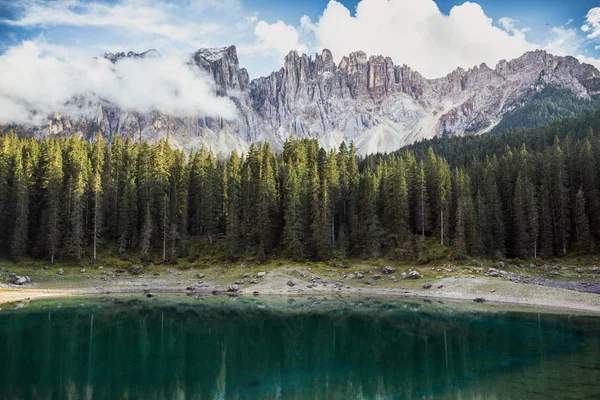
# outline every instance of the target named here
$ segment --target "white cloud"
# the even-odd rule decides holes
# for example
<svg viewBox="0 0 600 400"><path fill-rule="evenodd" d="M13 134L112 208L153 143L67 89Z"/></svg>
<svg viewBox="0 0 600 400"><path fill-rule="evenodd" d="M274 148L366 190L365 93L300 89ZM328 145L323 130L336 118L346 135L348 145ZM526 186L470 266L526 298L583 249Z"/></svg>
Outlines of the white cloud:
<svg viewBox="0 0 600 400"><path fill-rule="evenodd" d="M255 12L255 14L241 18L236 25L237 29L239 30L243 30L251 28L255 25L258 20L258 16Z"/></svg>
<svg viewBox="0 0 600 400"><path fill-rule="evenodd" d="M210 82L201 72L186 65L185 59L170 57L155 59L124 59L114 64L102 58L90 59L87 55L77 56L75 51L48 45L42 41L25 41L21 45L8 49L0 58L0 112L0 122L27 123L43 123L48 114L55 112L71 115L92 115L94 105L76 101L83 98L110 102L125 110L144 112L159 110L172 115L183 116L211 116L231 119L235 117L236 110L234 105L229 99L216 96Z"/></svg>
<svg viewBox="0 0 600 400"><path fill-rule="evenodd" d="M536 47L525 39L525 30L515 29L516 20L505 18L500 23L504 29L495 25L478 4L469 2L453 7L448 15L443 15L433 0L363 0L358 3L354 17L345 6L335 0L331 0L314 28L315 35L322 47L330 49L337 58L357 50L362 50L371 55L378 54L391 56L396 62L408 64L428 77L438 77L446 74L458 66L469 67L484 62L493 66L498 60L514 58Z"/></svg>
<svg viewBox="0 0 600 400"><path fill-rule="evenodd" d="M127 0L114 4L106 4L79 0L59 1L45 1L29 0L18 3L23 12L22 18L15 20L3 20L4 23L15 26L29 27L34 26L47 27L60 25L82 27L116 27L147 34L163 36L175 41L189 41L201 35L218 30L219 26L213 23L199 24L182 21L174 24L170 12L173 6L159 1L149 0Z"/></svg>
<svg viewBox="0 0 600 400"><path fill-rule="evenodd" d="M551 30L553 37L549 43L544 46L544 50L548 51L549 53L562 56L567 55L576 55L580 50L585 40L578 35L577 29L573 28L567 28L562 26L560 27L553 27Z"/></svg>
<svg viewBox="0 0 600 400"><path fill-rule="evenodd" d="M281 58L281 59L291 51L295 50L301 53L305 53L309 50L306 45L300 42L300 35L297 29L293 26L285 24L282 20L271 24L261 20L256 24L254 32L256 39L255 44L248 46L240 46L239 50L241 54L259 54Z"/></svg>
<svg viewBox="0 0 600 400"><path fill-rule="evenodd" d="M581 62L582 62L593 65L595 67L600 70L600 59L594 58L579 54L580 55L574 56Z"/></svg>
<svg viewBox="0 0 600 400"><path fill-rule="evenodd" d="M595 7L590 9L586 16L585 24L580 29L586 33L587 33L587 38L592 39L600 39L600 7Z"/></svg>

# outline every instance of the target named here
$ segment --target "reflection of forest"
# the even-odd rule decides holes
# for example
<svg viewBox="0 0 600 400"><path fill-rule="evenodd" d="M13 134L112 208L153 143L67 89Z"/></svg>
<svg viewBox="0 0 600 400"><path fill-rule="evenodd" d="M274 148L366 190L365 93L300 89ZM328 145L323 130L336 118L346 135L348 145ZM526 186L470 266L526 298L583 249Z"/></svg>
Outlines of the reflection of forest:
<svg viewBox="0 0 600 400"><path fill-rule="evenodd" d="M561 379L583 381L600 378L600 321L547 315L506 313L452 313L442 308L426 311L411 304L386 305L382 304L337 305L330 310L284 312L226 301L207 304L150 306L138 302L86 308L70 308L4 313L0 319L0 399L93 399L255 399L456 398L511 398L501 377L523 377L529 372L535 380L518 389L556 387ZM585 355L579 350L585 346Z"/></svg>

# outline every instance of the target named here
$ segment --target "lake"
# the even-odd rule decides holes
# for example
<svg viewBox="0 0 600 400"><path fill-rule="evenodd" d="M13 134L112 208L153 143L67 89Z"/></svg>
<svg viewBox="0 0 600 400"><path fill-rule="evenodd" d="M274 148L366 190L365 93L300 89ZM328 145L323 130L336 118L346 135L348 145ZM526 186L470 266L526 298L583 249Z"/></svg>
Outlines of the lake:
<svg viewBox="0 0 600 400"><path fill-rule="evenodd" d="M336 298L282 298L160 295L150 299L141 296L48 300L6 307L0 314L0 399L376 399L569 399L600 398L600 318L563 313L542 313L481 305L419 300Z"/></svg>

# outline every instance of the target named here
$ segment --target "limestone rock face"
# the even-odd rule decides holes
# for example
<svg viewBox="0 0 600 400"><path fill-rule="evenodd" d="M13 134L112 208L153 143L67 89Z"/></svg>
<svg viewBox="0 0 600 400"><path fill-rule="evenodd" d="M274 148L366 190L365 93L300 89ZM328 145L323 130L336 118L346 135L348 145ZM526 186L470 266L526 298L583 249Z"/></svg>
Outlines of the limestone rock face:
<svg viewBox="0 0 600 400"><path fill-rule="evenodd" d="M529 52L512 61L500 61L493 69L484 64L466 70L459 68L442 78L427 79L406 65L395 65L391 58L382 56L367 56L362 50L344 56L336 63L331 52L326 49L312 57L292 51L284 59L283 67L268 76L250 80L247 70L240 67L235 46L215 49L200 49L190 57L190 66L201 70L213 81L216 95L229 97L238 110L234 120L193 117L181 118L166 115L158 111L144 114L122 110L110 104L98 103L93 118L73 118L53 114L44 127L30 127L28 133L38 136L51 135L71 135L74 131L89 136L99 128L108 139L117 136L154 141L166 138L174 147L196 149L204 145L210 147L217 153L226 154L232 150L245 151L253 141L268 141L277 150L289 136L315 138L326 148L337 147L343 141L354 141L360 153L388 152L415 141L440 135L489 132L510 111L525 104L529 94L550 85L568 89L581 99L600 95L600 72L591 65L581 63L573 57L557 57L542 51ZM103 56L114 63L124 58L161 57L154 49L143 53L110 53Z"/></svg>

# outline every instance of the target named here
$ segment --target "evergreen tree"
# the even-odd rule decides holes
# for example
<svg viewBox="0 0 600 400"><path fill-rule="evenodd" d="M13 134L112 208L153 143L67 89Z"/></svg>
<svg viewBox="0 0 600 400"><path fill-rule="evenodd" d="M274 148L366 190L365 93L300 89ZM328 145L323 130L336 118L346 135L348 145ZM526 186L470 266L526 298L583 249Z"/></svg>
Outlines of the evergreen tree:
<svg viewBox="0 0 600 400"><path fill-rule="evenodd" d="M25 169L23 158L23 150L20 148L15 152L13 172L13 184L12 192L14 195L14 227L12 235L11 250L11 254L12 258L17 260L24 256L26 251L28 231L29 203L29 199L27 173Z"/></svg>
<svg viewBox="0 0 600 400"><path fill-rule="evenodd" d="M284 210L283 250L284 254L289 258L293 260L301 260L304 256L302 238L303 234L302 223L302 209L300 180L297 175L296 169L290 163L286 167L285 184L286 202Z"/></svg>
<svg viewBox="0 0 600 400"><path fill-rule="evenodd" d="M101 134L98 134L92 147L91 156L91 170L89 182L89 190L92 207L93 232L92 236L93 244L93 261L97 261L97 245L101 235L102 217L102 201L103 197L102 186L102 177L104 165L104 157L105 143Z"/></svg>
<svg viewBox="0 0 600 400"><path fill-rule="evenodd" d="M576 236L577 244L582 251L590 252L594 250L594 243L591 236L589 221L586 211L586 199L583 190L580 188L576 195L575 210Z"/></svg>

